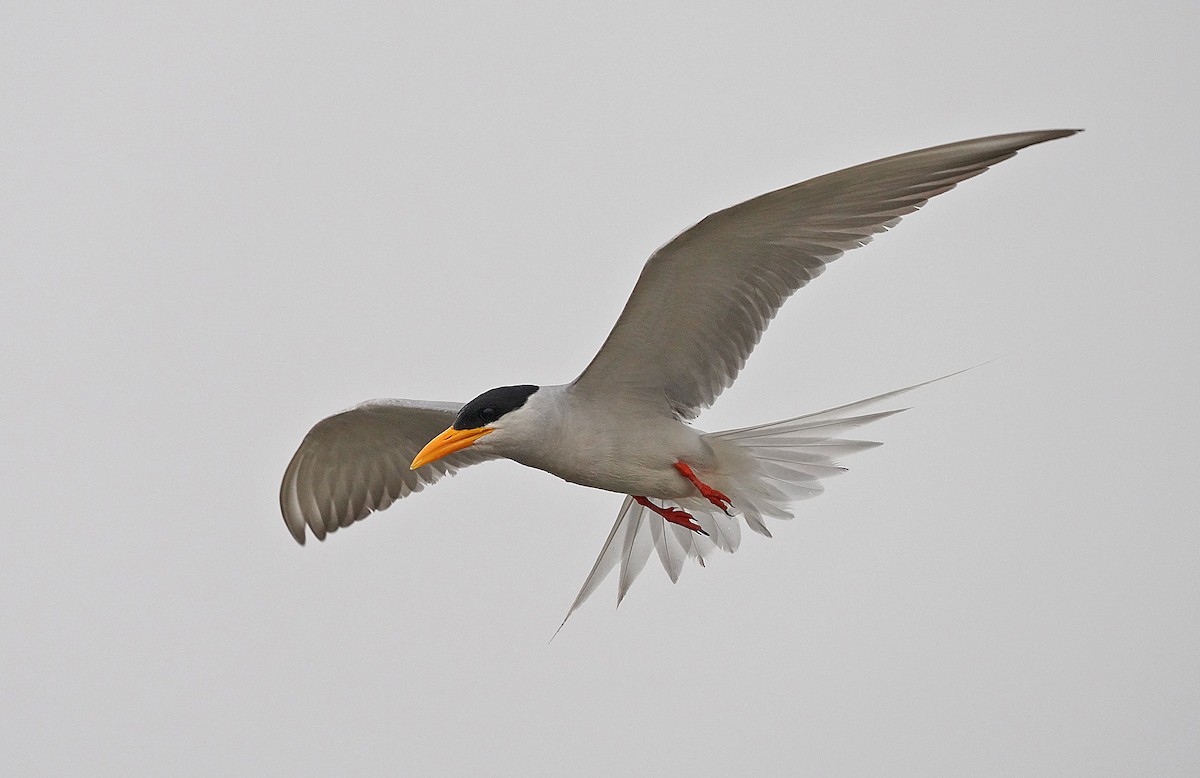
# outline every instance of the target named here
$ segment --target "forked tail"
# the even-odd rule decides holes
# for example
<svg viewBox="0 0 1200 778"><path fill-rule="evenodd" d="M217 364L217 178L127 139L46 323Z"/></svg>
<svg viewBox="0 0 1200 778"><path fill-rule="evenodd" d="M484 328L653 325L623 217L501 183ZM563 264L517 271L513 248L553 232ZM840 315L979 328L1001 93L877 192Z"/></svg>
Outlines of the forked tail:
<svg viewBox="0 0 1200 778"><path fill-rule="evenodd" d="M958 372L830 409L777 422L705 434L718 458L718 470L704 475L710 485L729 495L748 528L768 537L772 536L764 519L792 519L789 503L819 495L823 490L822 479L845 472L837 461L843 456L879 446L877 442L841 437L851 430L907 410L903 407L866 412L919 387L962 373ZM655 549L672 583L677 581L687 558L695 558L702 567L717 548L731 553L739 547L741 534L739 518L727 516L700 496L671 501L691 514L709 535L705 536L669 522L627 497L597 559L562 623L592 594L619 562L618 605Z"/></svg>

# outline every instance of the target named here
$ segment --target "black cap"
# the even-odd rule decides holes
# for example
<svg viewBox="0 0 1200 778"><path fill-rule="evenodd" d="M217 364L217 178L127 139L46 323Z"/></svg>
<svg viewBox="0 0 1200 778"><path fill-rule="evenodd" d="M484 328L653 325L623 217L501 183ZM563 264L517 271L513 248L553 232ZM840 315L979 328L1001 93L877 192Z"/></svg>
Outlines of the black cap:
<svg viewBox="0 0 1200 778"><path fill-rule="evenodd" d="M539 387L535 385L518 385L501 387L488 390L472 400L462 407L453 425L454 429L463 430L480 428L494 422L506 414L523 406L527 400Z"/></svg>

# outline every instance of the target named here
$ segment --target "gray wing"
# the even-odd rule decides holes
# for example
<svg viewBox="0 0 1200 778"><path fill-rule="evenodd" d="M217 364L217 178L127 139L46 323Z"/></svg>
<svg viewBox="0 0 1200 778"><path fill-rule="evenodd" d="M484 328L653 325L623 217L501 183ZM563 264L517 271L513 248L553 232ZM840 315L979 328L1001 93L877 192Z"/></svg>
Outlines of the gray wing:
<svg viewBox="0 0 1200 778"><path fill-rule="evenodd" d="M466 449L413 471L409 463L426 443L452 424L462 404L384 399L368 401L318 422L308 433L284 473L279 499L285 523L296 541L304 545L306 524L320 541L329 534L369 515L463 467L492 458Z"/></svg>
<svg viewBox="0 0 1200 778"><path fill-rule="evenodd" d="M1074 134L1077 130L1051 130L993 136L935 147L871 162L780 189L711 215L673 239L650 257L619 319L599 352L573 385L573 391L599 399L618 399L650 405L690 419L732 384L768 324L784 301L847 250L862 246L934 197L1031 145Z"/></svg>

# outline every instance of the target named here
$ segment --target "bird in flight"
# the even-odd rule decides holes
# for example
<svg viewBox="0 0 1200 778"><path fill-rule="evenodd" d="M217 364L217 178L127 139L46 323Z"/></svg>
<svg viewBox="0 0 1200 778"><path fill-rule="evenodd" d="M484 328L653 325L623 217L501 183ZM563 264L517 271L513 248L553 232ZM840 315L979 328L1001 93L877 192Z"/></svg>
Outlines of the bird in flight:
<svg viewBox="0 0 1200 778"><path fill-rule="evenodd" d="M766 519L791 519L789 503L821 493L821 479L841 473L839 458L880 444L841 437L846 432L903 410L866 411L916 387L909 387L820 412L756 426L708 433L687 424L731 385L781 304L845 252L864 245L933 198L1029 146L1075 134L1076 130L1048 130L989 136L892 156L788 186L712 214L659 248L648 260L620 316L598 353L573 382L551 386L519 385L489 389L467 403L385 399L368 401L318 422L305 437L286 469L279 495L283 517L294 539L303 545L308 527L319 540L462 468L491 459L507 458L581 485L626 495L613 527L567 618L619 563L618 603L654 551L674 582L689 556L703 563L717 548L732 553L740 543L740 523L769 538Z"/></svg>

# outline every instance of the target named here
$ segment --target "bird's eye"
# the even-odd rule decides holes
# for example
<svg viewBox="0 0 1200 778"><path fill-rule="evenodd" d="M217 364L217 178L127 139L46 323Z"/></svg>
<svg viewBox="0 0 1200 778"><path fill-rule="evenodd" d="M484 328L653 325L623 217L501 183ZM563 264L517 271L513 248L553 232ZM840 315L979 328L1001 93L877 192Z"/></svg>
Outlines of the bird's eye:
<svg viewBox="0 0 1200 778"><path fill-rule="evenodd" d="M482 420L486 423L490 423L494 421L498 418L498 415L495 408L490 407L486 407L480 410L479 414Z"/></svg>

